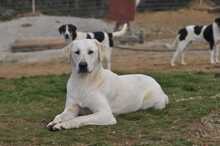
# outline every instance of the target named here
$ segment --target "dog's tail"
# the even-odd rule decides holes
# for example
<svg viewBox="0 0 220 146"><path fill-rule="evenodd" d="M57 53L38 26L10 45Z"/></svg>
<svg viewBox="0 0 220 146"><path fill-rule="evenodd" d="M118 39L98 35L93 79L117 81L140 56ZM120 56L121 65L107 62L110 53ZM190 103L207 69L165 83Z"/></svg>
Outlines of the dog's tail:
<svg viewBox="0 0 220 146"><path fill-rule="evenodd" d="M166 48L171 49L175 49L176 48L179 37L179 35L177 35L177 37L175 39L172 44L166 43L165 46Z"/></svg>
<svg viewBox="0 0 220 146"><path fill-rule="evenodd" d="M113 37L118 37L124 35L126 33L128 25L126 24L128 23L124 24L122 29L120 31L114 32L112 33Z"/></svg>

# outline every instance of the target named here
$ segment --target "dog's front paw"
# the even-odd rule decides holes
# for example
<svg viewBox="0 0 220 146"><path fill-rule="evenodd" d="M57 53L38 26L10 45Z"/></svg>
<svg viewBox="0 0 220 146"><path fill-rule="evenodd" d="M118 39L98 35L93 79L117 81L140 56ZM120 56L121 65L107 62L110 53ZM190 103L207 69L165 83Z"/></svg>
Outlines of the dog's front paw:
<svg viewBox="0 0 220 146"><path fill-rule="evenodd" d="M58 131L68 129L64 123L60 123L58 124L57 124L50 128L52 129L49 130L54 131Z"/></svg>
<svg viewBox="0 0 220 146"><path fill-rule="evenodd" d="M51 122L47 125L47 128L51 131L53 131L53 127L57 124L59 123L53 121Z"/></svg>
<svg viewBox="0 0 220 146"><path fill-rule="evenodd" d="M181 64L185 66L186 65L188 64L185 62L181 62Z"/></svg>
<svg viewBox="0 0 220 146"><path fill-rule="evenodd" d="M70 120L72 121L68 121L60 123L59 123L53 126L52 131L64 130L74 128L78 128L83 125L83 124L75 120Z"/></svg>
<svg viewBox="0 0 220 146"><path fill-rule="evenodd" d="M210 62L211 65L214 65L216 63L215 60L211 59Z"/></svg>
<svg viewBox="0 0 220 146"><path fill-rule="evenodd" d="M48 129L51 130L52 130L53 127L58 124L62 122L62 120L60 116L58 114L54 119L54 120L50 122L47 126Z"/></svg>
<svg viewBox="0 0 220 146"><path fill-rule="evenodd" d="M174 63L170 63L171 67L175 67L177 65Z"/></svg>
<svg viewBox="0 0 220 146"><path fill-rule="evenodd" d="M78 122L64 122L57 124L52 127L52 131L57 131L69 129L74 128L79 128L80 126Z"/></svg>

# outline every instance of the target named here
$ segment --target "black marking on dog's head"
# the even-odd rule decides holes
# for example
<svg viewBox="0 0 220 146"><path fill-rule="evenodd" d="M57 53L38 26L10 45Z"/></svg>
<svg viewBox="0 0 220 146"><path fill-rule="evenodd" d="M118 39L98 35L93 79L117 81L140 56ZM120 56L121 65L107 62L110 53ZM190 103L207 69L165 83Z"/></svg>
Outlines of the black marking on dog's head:
<svg viewBox="0 0 220 146"><path fill-rule="evenodd" d="M104 32L93 32L94 36L94 39L99 40L97 41L102 42L105 38Z"/></svg>
<svg viewBox="0 0 220 146"><path fill-rule="evenodd" d="M213 25L211 24L207 26L204 31L203 36L204 34L204 39L209 43L211 51L213 48L215 43L214 38L213 29Z"/></svg>
<svg viewBox="0 0 220 146"><path fill-rule="evenodd" d="M77 34L76 31L72 33L72 40L75 40L77 38Z"/></svg>
<svg viewBox="0 0 220 146"><path fill-rule="evenodd" d="M72 40L75 40L77 36L76 29L77 31L77 27L75 25L71 24L67 24L69 33L72 35Z"/></svg>
<svg viewBox="0 0 220 146"><path fill-rule="evenodd" d="M179 35L179 40L181 41L185 40L188 34L187 30L185 29L187 28L183 28L181 29L180 29L178 33Z"/></svg>
<svg viewBox="0 0 220 146"><path fill-rule="evenodd" d="M194 28L194 32L196 35L200 35L200 34L202 30L203 26L196 25Z"/></svg>
<svg viewBox="0 0 220 146"><path fill-rule="evenodd" d="M65 33L65 32L69 32L69 35L70 33L72 37L72 41L73 39L74 41L77 36L77 32L76 34L77 27L75 25L71 24L65 24L59 27L59 33L62 35L64 35L65 39L70 39L68 37ZM66 30L67 29L69 30Z"/></svg>
<svg viewBox="0 0 220 146"><path fill-rule="evenodd" d="M92 39L92 37L88 34L87 33L86 39Z"/></svg>
<svg viewBox="0 0 220 146"><path fill-rule="evenodd" d="M108 33L109 41L109 46L112 47L114 46L113 38L113 34L112 33Z"/></svg>
<svg viewBox="0 0 220 146"><path fill-rule="evenodd" d="M68 26L68 30L71 34L72 33L76 32L77 28L75 25L71 24L67 24Z"/></svg>
<svg viewBox="0 0 220 146"><path fill-rule="evenodd" d="M58 28L60 29L58 29L60 34L64 34L65 33L66 25L62 25Z"/></svg>
<svg viewBox="0 0 220 146"><path fill-rule="evenodd" d="M215 19L215 23L220 27L220 17Z"/></svg>

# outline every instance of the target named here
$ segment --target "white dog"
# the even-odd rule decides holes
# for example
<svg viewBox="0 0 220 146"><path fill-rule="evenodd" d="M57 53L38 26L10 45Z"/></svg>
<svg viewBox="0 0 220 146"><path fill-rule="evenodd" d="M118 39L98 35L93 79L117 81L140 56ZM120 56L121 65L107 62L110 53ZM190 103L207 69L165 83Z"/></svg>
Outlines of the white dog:
<svg viewBox="0 0 220 146"><path fill-rule="evenodd" d="M162 109L168 104L168 97L163 91L158 83L152 78L148 76L139 74L133 75L122 75L120 76L108 70L103 69L101 61L102 61L102 55L103 45L95 40L89 39L82 40L77 40L72 42L69 49L72 69L72 73L68 81L67 86L67 91L65 108L63 112L55 117L55 119L46 126L52 130L59 130L64 129L77 128L81 126L90 125L109 125L116 124L116 120L113 114L121 114L149 108ZM93 113L89 115L80 116L78 115L81 108L89 108Z"/></svg>
<svg viewBox="0 0 220 146"><path fill-rule="evenodd" d="M218 63L219 61L219 51L217 46L216 46L218 41L220 40L220 18L217 18L212 24L203 26L193 25L187 26L184 28L180 29L176 38L172 45L167 44L166 46L169 48L176 48L176 51L173 56L171 62L171 66L175 66L175 62L179 56L180 58L181 56L181 64L185 65L186 63L184 59L184 52L186 47L193 41L205 41L209 44L210 48L210 62L211 64Z"/></svg>
<svg viewBox="0 0 220 146"><path fill-rule="evenodd" d="M119 31L111 33L101 31L93 32L83 32L77 31L77 27L75 25L71 24L65 24L61 26L60 25L59 30L58 28L60 34L63 35L64 38L67 43L69 43L75 40L86 39L95 39L101 43L105 46L105 49L106 55L103 61L104 67L105 68L111 70L111 60L112 48L114 45L113 38L118 37L119 37L125 34L127 29L127 24L124 24L123 28Z"/></svg>

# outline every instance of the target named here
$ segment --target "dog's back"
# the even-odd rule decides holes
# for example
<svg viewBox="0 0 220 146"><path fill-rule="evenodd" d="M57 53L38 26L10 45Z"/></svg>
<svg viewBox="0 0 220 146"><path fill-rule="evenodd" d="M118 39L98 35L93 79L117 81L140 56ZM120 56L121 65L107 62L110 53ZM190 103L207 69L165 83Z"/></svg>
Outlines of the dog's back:
<svg viewBox="0 0 220 146"><path fill-rule="evenodd" d="M183 28L178 31L179 41L200 41L204 40L204 31L206 31L207 26L192 25L188 25L190 26L187 26Z"/></svg>

